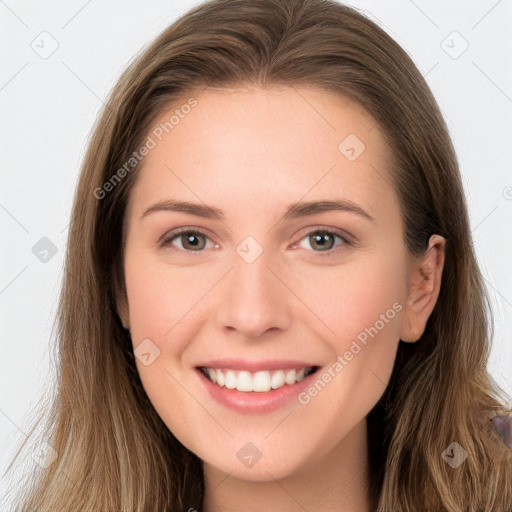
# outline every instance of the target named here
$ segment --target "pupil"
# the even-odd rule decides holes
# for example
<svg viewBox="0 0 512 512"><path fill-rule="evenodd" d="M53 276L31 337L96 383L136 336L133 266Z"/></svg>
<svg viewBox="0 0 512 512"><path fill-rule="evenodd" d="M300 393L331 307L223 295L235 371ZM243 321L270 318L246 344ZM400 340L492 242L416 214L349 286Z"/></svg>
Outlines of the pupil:
<svg viewBox="0 0 512 512"><path fill-rule="evenodd" d="M318 234L312 235L312 236L314 240L314 244L320 244L319 247L320 249L324 250L326 249L326 245L322 245L322 239L327 239L327 250L328 249L332 247L333 238L330 234L326 233L322 233L324 234ZM331 242L330 246L329 242Z"/></svg>
<svg viewBox="0 0 512 512"><path fill-rule="evenodd" d="M189 246L196 249L199 248L197 247L202 248L200 243L199 241L199 237L192 233L190 233L183 236L187 239L186 240L185 248L187 244L191 245Z"/></svg>

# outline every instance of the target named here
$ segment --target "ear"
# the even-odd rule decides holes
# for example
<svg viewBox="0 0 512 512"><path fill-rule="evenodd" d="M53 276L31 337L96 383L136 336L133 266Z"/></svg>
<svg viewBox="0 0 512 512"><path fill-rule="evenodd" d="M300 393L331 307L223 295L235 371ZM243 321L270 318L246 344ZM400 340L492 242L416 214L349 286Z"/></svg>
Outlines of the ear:
<svg viewBox="0 0 512 512"><path fill-rule="evenodd" d="M400 339L405 342L416 342L423 334L428 320L438 299L441 283L442 272L444 264L446 240L441 235L432 235L429 240L429 245L425 253L414 260L409 273L409 287L407 300L400 332Z"/></svg>
<svg viewBox="0 0 512 512"><path fill-rule="evenodd" d="M117 311L122 323L124 328L128 331L130 327L129 322L129 313L127 303L124 297L116 301Z"/></svg>
<svg viewBox="0 0 512 512"><path fill-rule="evenodd" d="M123 326L128 331L130 327L129 322L129 311L126 293L124 289L122 289L117 283L114 287L115 303L115 308L118 315L119 316Z"/></svg>

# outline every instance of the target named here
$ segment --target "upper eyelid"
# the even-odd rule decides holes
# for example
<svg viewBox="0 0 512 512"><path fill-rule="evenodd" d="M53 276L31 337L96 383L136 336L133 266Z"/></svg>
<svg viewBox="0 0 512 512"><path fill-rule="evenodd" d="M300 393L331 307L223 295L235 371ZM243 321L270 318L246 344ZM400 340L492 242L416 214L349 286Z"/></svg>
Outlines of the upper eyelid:
<svg viewBox="0 0 512 512"><path fill-rule="evenodd" d="M196 228L184 226L185 227L180 227L170 230L166 232L159 238L158 243L167 243L182 234L189 232L202 234L208 238L212 241L211 236L202 228Z"/></svg>
<svg viewBox="0 0 512 512"><path fill-rule="evenodd" d="M340 228L334 228L318 226L319 227L308 228L304 228L307 230L302 232L299 240L302 240L306 236L314 234L318 232L322 233L327 232L339 236L339 237L348 241L353 237Z"/></svg>

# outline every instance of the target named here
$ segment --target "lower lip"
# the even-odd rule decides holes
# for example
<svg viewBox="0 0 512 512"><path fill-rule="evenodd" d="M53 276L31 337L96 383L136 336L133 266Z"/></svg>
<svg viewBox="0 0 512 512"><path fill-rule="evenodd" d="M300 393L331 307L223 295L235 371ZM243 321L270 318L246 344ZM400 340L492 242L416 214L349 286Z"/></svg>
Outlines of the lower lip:
<svg viewBox="0 0 512 512"><path fill-rule="evenodd" d="M265 392L242 392L235 389L229 389L224 386L219 386L208 379L201 370L196 369L202 381L211 397L219 403L239 413L246 414L260 414L272 412L288 404L309 386L311 378L318 373L318 370L304 378L303 380L292 385L285 384L283 387Z"/></svg>

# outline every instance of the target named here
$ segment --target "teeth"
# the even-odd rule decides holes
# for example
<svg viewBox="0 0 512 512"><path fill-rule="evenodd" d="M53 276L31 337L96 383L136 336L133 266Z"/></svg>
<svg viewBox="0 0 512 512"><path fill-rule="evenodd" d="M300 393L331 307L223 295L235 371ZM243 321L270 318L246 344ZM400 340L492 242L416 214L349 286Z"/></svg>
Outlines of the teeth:
<svg viewBox="0 0 512 512"><path fill-rule="evenodd" d="M305 373L306 369L304 368L303 368L296 372L296 379L298 382L302 381L305 377Z"/></svg>
<svg viewBox="0 0 512 512"><path fill-rule="evenodd" d="M250 373L246 371L241 371L238 376L237 381L237 388L241 391L245 391L247 392L252 391L253 381L252 377Z"/></svg>
<svg viewBox="0 0 512 512"><path fill-rule="evenodd" d="M252 379L252 391L259 392L268 392L271 388L271 379L270 372L266 371L260 371L255 373ZM249 388L247 391L251 391Z"/></svg>
<svg viewBox="0 0 512 512"><path fill-rule="evenodd" d="M274 373L271 378L271 385L272 389L276 389L282 387L285 383L285 375L283 370L279 370L275 372Z"/></svg>
<svg viewBox="0 0 512 512"><path fill-rule="evenodd" d="M232 370L228 370L225 374L225 384L226 388L231 389L235 389L237 386L237 377L234 371Z"/></svg>
<svg viewBox="0 0 512 512"><path fill-rule="evenodd" d="M296 381L296 370L294 369L292 369L285 373L285 382L290 385L294 384Z"/></svg>
<svg viewBox="0 0 512 512"><path fill-rule="evenodd" d="M267 392L273 389L278 389L286 385L292 385L303 380L308 375L314 371L314 367L306 368L285 370L267 371L260 371L253 373L246 371L237 371L229 369L223 369L203 368L203 371L211 381L222 387L230 389L236 389L243 392Z"/></svg>
<svg viewBox="0 0 512 512"><path fill-rule="evenodd" d="M225 384L225 377L223 372L219 370L215 370L216 378L216 383L220 386L224 386Z"/></svg>

